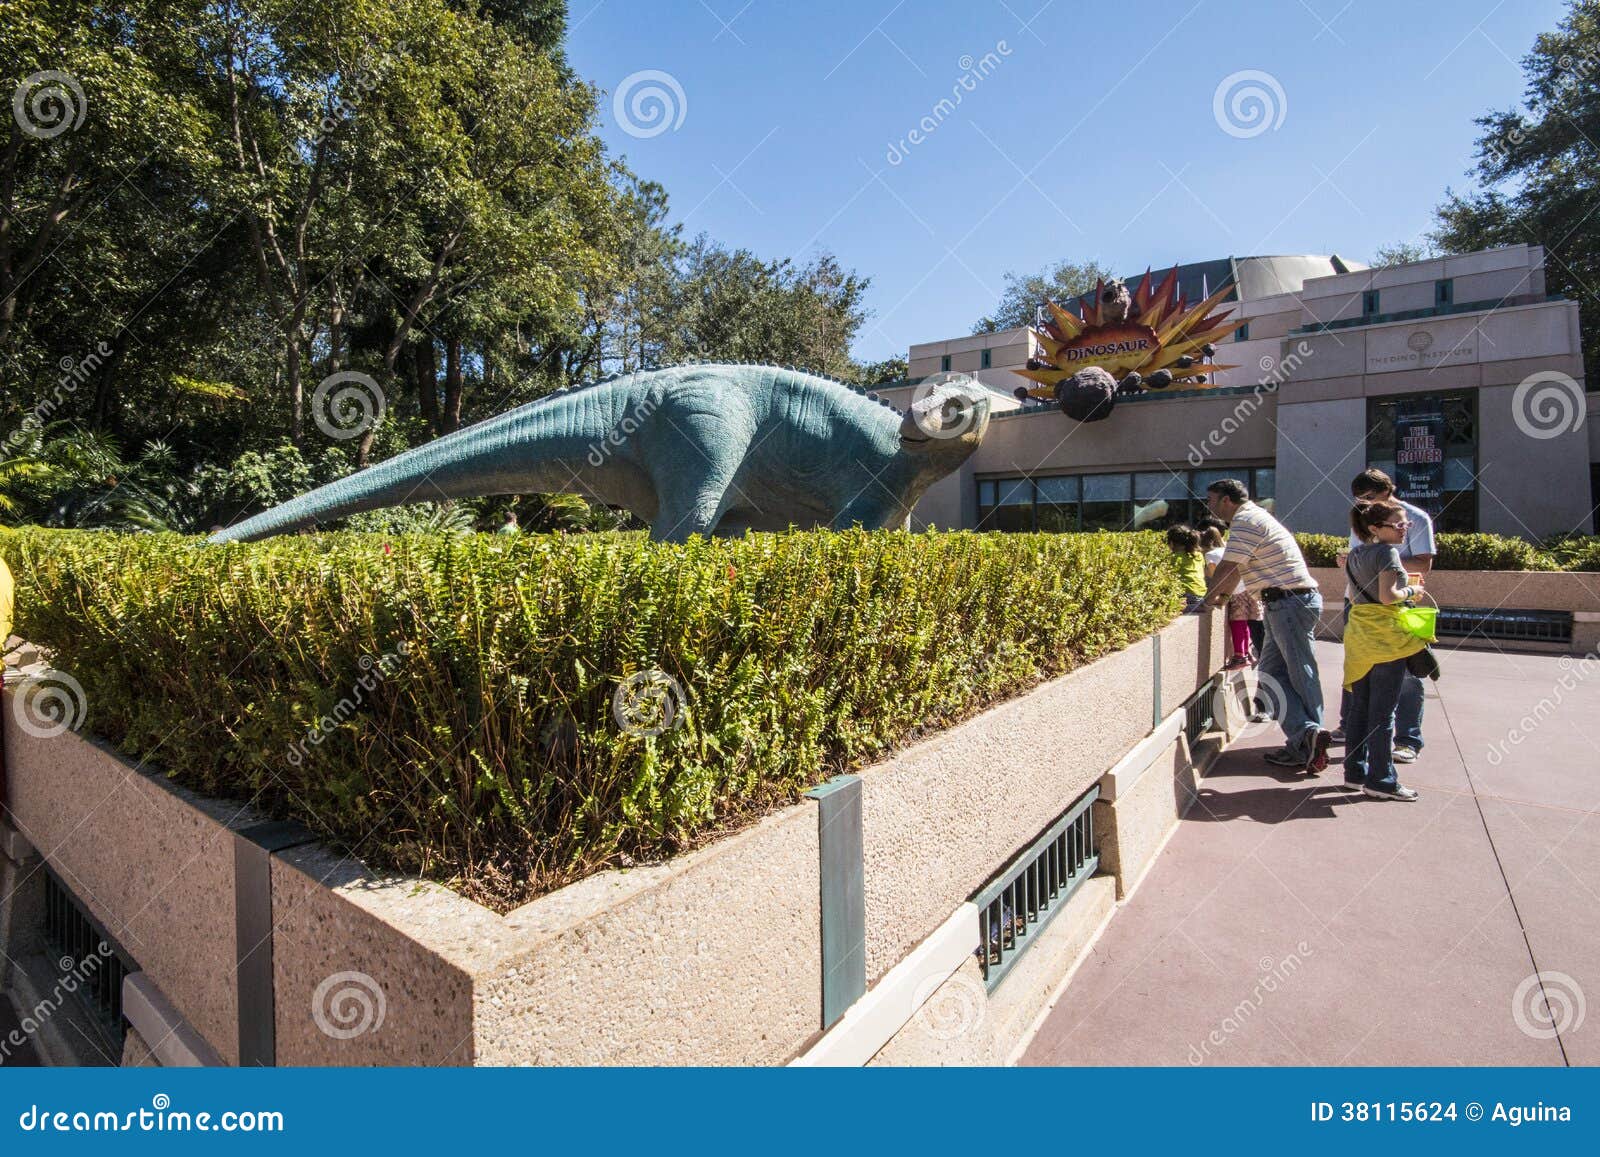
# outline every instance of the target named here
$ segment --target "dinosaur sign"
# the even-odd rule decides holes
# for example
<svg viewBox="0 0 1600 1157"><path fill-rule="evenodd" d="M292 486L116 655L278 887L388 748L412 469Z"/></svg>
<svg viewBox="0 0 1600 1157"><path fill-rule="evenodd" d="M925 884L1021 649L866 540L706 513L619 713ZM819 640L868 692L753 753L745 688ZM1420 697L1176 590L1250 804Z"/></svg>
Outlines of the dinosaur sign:
<svg viewBox="0 0 1600 1157"><path fill-rule="evenodd" d="M1208 388L1215 373L1237 366L1210 364L1216 342L1242 328L1246 319L1227 320L1231 307L1217 308L1231 287L1226 286L1192 306L1180 291L1176 265L1154 289L1149 269L1131 294L1125 283L1099 281L1075 313L1053 302L1045 302L1052 318L1033 334L1038 353L1016 372L1036 384L1014 391L1021 400L1042 399L1056 402L1066 414L1082 422L1109 418L1116 396L1169 388L1179 381L1189 388Z"/></svg>

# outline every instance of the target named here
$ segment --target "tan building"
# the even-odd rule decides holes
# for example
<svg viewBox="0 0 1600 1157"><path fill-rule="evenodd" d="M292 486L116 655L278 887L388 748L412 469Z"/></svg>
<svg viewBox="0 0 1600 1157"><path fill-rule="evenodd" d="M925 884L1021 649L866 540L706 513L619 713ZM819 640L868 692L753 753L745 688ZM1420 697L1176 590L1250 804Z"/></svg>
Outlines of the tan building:
<svg viewBox="0 0 1600 1157"><path fill-rule="evenodd" d="M1540 537L1563 532L1593 533L1600 448L1600 394L1585 393L1577 304L1545 293L1543 247L1519 245L1379 269L1316 256L1234 258L1179 267L1181 284L1190 303L1224 286L1245 327L1218 347L1213 361L1239 367L1213 374L1214 389L1153 391L1121 399L1105 421L1079 424L1050 404L1018 402L1011 394L1026 381L1014 373L1035 351L1030 329L1016 329L911 346L909 382L878 391L902 407L915 395L919 382L942 373L969 373L996 391L996 414L983 444L959 472L931 488L914 513L913 525L1016 530L1117 529L1200 517L1205 486L1215 478L1240 477L1295 530L1339 532L1346 526L1349 478L1369 465L1386 469L1400 481L1402 496L1434 512L1439 529Z"/></svg>

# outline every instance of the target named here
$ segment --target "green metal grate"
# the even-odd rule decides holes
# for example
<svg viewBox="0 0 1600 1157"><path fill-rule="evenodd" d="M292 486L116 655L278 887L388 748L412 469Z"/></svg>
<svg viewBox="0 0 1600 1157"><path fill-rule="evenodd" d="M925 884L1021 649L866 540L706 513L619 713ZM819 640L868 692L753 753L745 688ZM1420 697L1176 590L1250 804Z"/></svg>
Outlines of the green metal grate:
<svg viewBox="0 0 1600 1157"><path fill-rule="evenodd" d="M1439 610L1436 632L1439 637L1476 638L1499 641L1568 644L1573 640L1573 617L1570 612L1513 610L1495 608L1447 607Z"/></svg>
<svg viewBox="0 0 1600 1157"><path fill-rule="evenodd" d="M1035 841L972 898L979 910L979 957L987 989L992 991L1084 880L1094 875L1098 865L1091 806L1099 795L1098 784L1078 800Z"/></svg>
<svg viewBox="0 0 1600 1157"><path fill-rule="evenodd" d="M78 899L53 871L47 868L44 874L45 898L43 928L45 940L60 956L55 964L61 977L76 976L73 990L86 1008L95 1014L115 1036L121 1031L123 978L131 971L137 970L123 951L90 915Z"/></svg>
<svg viewBox="0 0 1600 1157"><path fill-rule="evenodd" d="M1215 692L1219 681L1218 677L1214 676L1184 703L1185 718L1184 733L1187 741L1192 749L1201 736L1215 728L1214 714L1216 697Z"/></svg>

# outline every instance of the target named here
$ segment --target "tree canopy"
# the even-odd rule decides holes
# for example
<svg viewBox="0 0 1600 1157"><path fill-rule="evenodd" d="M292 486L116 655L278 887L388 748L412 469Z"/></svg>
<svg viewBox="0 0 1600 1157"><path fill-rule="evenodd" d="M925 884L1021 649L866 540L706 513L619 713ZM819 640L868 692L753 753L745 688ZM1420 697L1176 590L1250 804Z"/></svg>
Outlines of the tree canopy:
<svg viewBox="0 0 1600 1157"><path fill-rule="evenodd" d="M1015 271L1005 274L1005 289L994 313L981 319L974 327L973 333L988 333L1035 324L1037 310L1046 299L1062 304L1092 289L1098 280L1112 280L1116 275L1096 261L1081 262L1059 261L1035 274L1025 274Z"/></svg>
<svg viewBox="0 0 1600 1157"><path fill-rule="evenodd" d="M0 131L0 517L202 530L288 496L262 479L275 472L293 492L569 384L692 358L765 359L859 380L849 347L864 321L867 280L824 252L801 265L678 235L665 188L635 176L595 133L602 93L573 73L562 51L567 15L563 0L10 0L0 11L0 67L19 112ZM593 521L546 502L572 525Z"/></svg>
<svg viewBox="0 0 1600 1157"><path fill-rule="evenodd" d="M1475 121L1482 131L1477 142L1476 173L1483 187L1466 195L1448 190L1431 241L1449 253L1520 243L1545 246L1547 290L1579 300L1587 380L1595 383L1600 351L1600 301L1592 288L1600 282L1600 233L1592 226L1600 207L1600 77L1600 1L1575 0L1557 29L1540 35L1522 63L1526 83L1524 108L1490 112Z"/></svg>

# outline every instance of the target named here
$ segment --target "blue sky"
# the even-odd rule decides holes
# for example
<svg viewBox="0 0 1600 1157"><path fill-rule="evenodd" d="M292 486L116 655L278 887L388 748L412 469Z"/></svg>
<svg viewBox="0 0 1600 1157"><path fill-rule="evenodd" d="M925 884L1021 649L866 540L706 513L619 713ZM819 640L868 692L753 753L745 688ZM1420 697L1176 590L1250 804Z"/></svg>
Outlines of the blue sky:
<svg viewBox="0 0 1600 1157"><path fill-rule="evenodd" d="M1087 4L1056 0L571 0L568 55L582 77L606 90L601 131L611 150L671 194L674 222L765 256L807 259L824 247L871 280L872 317L855 344L859 359L903 355L910 343L962 335L997 302L1007 270L1036 270L1057 259L1096 259L1121 271L1228 255L1335 252L1365 261L1380 244L1420 237L1446 187L1469 188L1476 115L1521 102L1520 62L1538 32L1554 28L1566 6L1553 0L1350 0L1189 0ZM671 110L648 97L662 91Z"/></svg>

